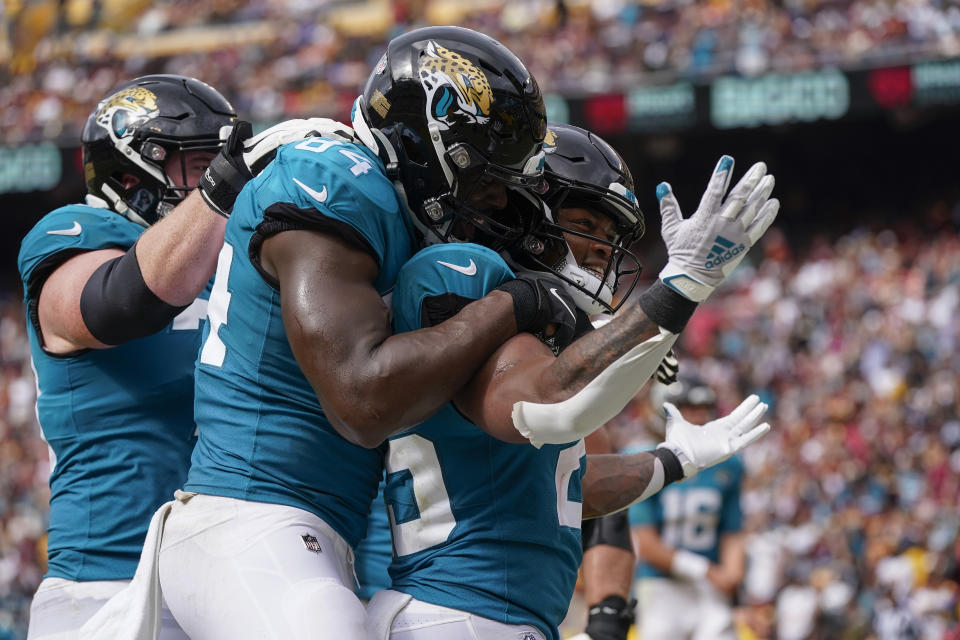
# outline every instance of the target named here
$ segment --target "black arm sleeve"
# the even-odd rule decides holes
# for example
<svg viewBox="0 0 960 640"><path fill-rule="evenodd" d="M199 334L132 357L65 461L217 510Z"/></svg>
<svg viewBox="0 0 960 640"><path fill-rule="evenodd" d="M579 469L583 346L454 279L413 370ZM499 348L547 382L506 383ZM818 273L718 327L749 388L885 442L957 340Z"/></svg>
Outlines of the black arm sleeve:
<svg viewBox="0 0 960 640"><path fill-rule="evenodd" d="M582 522L582 543L584 551L594 546L601 545L609 545L633 552L630 536L630 531L628 515L626 511L620 511L603 517L589 519Z"/></svg>
<svg viewBox="0 0 960 640"><path fill-rule="evenodd" d="M645 291L639 297L639 304L646 315L660 326L675 334L679 334L683 329L697 307L697 303L689 300L657 280Z"/></svg>
<svg viewBox="0 0 960 640"><path fill-rule="evenodd" d="M99 267L87 281L82 291L80 304L83 321L93 337L105 344L113 346L155 333L164 327L186 307L175 307L159 299L145 284L133 245L124 256L109 260Z"/></svg>

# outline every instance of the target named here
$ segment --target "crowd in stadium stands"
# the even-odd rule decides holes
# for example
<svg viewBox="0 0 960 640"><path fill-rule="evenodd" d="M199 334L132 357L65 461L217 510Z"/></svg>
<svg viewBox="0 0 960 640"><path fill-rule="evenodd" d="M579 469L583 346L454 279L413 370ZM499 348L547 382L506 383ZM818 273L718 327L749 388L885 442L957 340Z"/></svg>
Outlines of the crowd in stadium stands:
<svg viewBox="0 0 960 640"><path fill-rule="evenodd" d="M501 40L524 60L547 91L570 95L680 79L702 80L720 74L873 66L960 55L960 6L939 0L780 0L663 0L658 2L541 0L471 3L460 0L401 0L340 5L324 1L294 0L166 0L153 3L47 2L17 4L5 17L11 62L0 75L0 142L11 144L48 137L73 141L96 100L120 81L144 73L171 72L203 78L233 100L238 112L255 121L274 121L290 115L344 116L388 39L400 31L429 22L467 25ZM74 3L95 11L70 11ZM38 8L52 5L60 8L44 13Z"/></svg>
<svg viewBox="0 0 960 640"><path fill-rule="evenodd" d="M50 471L47 447L41 439L35 416L35 383L31 368L22 305L17 297L10 296L0 300L0 403L0 640L19 640L25 636L30 600L45 570L44 542L49 498L47 479Z"/></svg>
<svg viewBox="0 0 960 640"><path fill-rule="evenodd" d="M838 238L815 237L807 248L793 250L774 229L765 241L761 266L742 265L731 283L697 311L678 346L682 367L695 368L716 391L724 413L750 392L759 392L771 406L772 433L743 454L748 474L744 503L747 532L748 568L738 610L741 638L923 640L960 639L958 622L960 541L960 242L960 204L954 212L940 206L936 229L921 231L916 221L895 230L858 230ZM0 320L3 381L0 402L0 640L22 637L29 599L41 576L48 460L33 414L34 390L19 302L6 302ZM640 397L613 423L615 440L623 446L642 436L639 424L653 419L649 405Z"/></svg>
<svg viewBox="0 0 960 640"><path fill-rule="evenodd" d="M747 534L748 570L740 597L739 622L753 630L754 637L784 640L867 638L883 640L960 638L957 622L960 498L960 241L954 225L935 237L908 230L857 231L833 241L820 237L796 259L775 233L765 244L765 259L759 269L742 268L733 287L694 314L678 349L681 365L693 368L718 392L721 411L730 411L747 392L758 392L770 405L771 434L743 453L747 474L743 503ZM621 444L639 437L636 424L652 419L648 404L638 399L615 422Z"/></svg>

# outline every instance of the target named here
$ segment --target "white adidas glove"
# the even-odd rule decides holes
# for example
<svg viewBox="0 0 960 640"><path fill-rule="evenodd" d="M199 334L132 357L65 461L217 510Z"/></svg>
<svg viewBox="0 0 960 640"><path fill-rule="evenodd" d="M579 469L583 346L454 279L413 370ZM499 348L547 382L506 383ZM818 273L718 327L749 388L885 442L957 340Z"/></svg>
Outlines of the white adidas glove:
<svg viewBox="0 0 960 640"><path fill-rule="evenodd" d="M292 119L281 122L244 141L242 157L244 162L253 175L257 175L273 158L277 149L286 144L311 137L323 137L348 142L359 142L351 128L337 121L326 118L311 118L307 119Z"/></svg>
<svg viewBox="0 0 960 640"><path fill-rule="evenodd" d="M773 175L766 175L766 164L759 162L753 165L724 199L732 176L734 161L732 157L724 155L718 162L697 210L690 218L683 219L677 199L668 183L661 183L656 190L660 206L663 239L667 248L668 262L658 276L665 284L696 303L706 299L719 284L730 274L775 219L779 208L779 200L770 198L774 183Z"/></svg>
<svg viewBox="0 0 960 640"><path fill-rule="evenodd" d="M756 395L751 395L727 416L709 422L702 426L688 423L673 403L663 403L667 416L665 441L657 448L667 448L677 456L682 466L685 478L691 477L699 471L722 462L768 433L770 429L769 423L757 424L768 408Z"/></svg>

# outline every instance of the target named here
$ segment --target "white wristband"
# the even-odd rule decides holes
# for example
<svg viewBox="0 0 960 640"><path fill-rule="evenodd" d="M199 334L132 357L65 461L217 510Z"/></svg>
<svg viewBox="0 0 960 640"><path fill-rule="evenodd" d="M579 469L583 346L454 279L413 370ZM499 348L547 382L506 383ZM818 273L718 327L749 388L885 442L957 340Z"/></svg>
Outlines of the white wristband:
<svg viewBox="0 0 960 640"><path fill-rule="evenodd" d="M671 566L671 573L676 577L692 581L697 581L706 577L710 564L709 560L705 557L682 549L678 549L674 551Z"/></svg>
<svg viewBox="0 0 960 640"><path fill-rule="evenodd" d="M616 416L655 372L657 368L678 337L661 327L659 333L633 348L614 362L576 394L564 401L551 404L544 404L521 401L514 404L512 413L513 423L519 432L538 448L545 444L565 444L585 437Z"/></svg>

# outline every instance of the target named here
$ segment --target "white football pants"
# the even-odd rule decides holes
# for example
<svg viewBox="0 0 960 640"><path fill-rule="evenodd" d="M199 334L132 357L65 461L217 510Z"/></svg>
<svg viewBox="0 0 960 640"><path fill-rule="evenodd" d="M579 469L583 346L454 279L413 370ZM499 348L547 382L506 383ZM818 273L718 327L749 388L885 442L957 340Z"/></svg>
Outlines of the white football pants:
<svg viewBox="0 0 960 640"><path fill-rule="evenodd" d="M546 640L544 635L534 627L527 625L510 625L473 614L412 599L409 595L390 590L383 590L374 594L367 607L370 626L370 640Z"/></svg>
<svg viewBox="0 0 960 640"><path fill-rule="evenodd" d="M129 584L130 580L81 582L55 578L45 578L40 584L31 605L27 640L74 640L79 637L79 629L89 619L114 595ZM190 640L179 626L166 606L162 608L159 640Z"/></svg>
<svg viewBox="0 0 960 640"><path fill-rule="evenodd" d="M668 578L642 578L636 581L635 593L638 600L637 615L637 627L642 640L736 640L732 607L727 597L705 579L698 583Z"/></svg>
<svg viewBox="0 0 960 640"><path fill-rule="evenodd" d="M298 508L199 494L174 505L166 521L159 554L159 576L163 595L171 612L192 640L334 640L365 640L365 609L354 593L353 554L348 544L321 518Z"/></svg>

